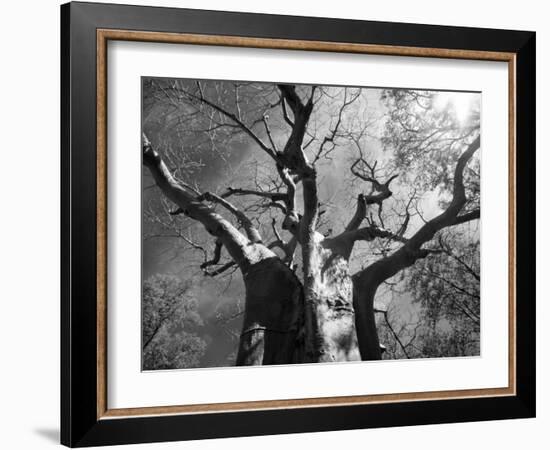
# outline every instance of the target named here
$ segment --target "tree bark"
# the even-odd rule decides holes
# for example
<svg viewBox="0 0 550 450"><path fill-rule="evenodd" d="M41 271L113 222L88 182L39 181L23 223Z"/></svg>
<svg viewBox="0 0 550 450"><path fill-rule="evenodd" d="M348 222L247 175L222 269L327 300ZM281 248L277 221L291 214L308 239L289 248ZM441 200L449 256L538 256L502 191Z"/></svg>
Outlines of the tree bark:
<svg viewBox="0 0 550 450"><path fill-rule="evenodd" d="M302 323L303 299L302 285L293 272L277 257L271 257L262 260L252 266L243 275L246 293L244 321L237 358L236 365L254 365L287 364L295 362L302 362L301 347L298 338Z"/></svg>
<svg viewBox="0 0 550 450"><path fill-rule="evenodd" d="M353 277L354 294L353 298L353 302L355 310L355 322L359 349L362 360L381 360L381 351L376 324L374 308L374 300L378 285L372 278L372 274L366 273L361 277Z"/></svg>
<svg viewBox="0 0 550 450"><path fill-rule="evenodd" d="M307 278L305 282L305 331L306 335L305 348L305 362L328 362L361 360L361 356L359 350L355 322L355 314L353 300L353 283L351 278L347 259L340 254L331 249L323 247L322 243L315 242L308 253L310 265L307 271Z"/></svg>

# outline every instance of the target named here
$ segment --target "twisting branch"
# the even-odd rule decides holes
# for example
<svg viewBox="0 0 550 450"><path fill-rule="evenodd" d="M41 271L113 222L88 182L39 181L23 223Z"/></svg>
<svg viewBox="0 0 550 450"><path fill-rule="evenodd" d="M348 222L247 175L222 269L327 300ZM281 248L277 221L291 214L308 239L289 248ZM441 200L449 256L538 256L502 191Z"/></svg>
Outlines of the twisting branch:
<svg viewBox="0 0 550 450"><path fill-rule="evenodd" d="M220 196L223 198L228 198L233 195L238 196L252 195L269 199L274 202L279 201L285 202L287 199L287 195L283 193L277 192L270 192L245 189L238 188L228 187L226 192Z"/></svg>
<svg viewBox="0 0 550 450"><path fill-rule="evenodd" d="M390 197L393 194L389 188L391 182L399 176L397 174L390 176L386 182L382 183L377 180L375 173L376 173L377 161L371 166L362 156L354 162L350 168L352 174L361 179L372 184L373 193L365 196L365 202L368 204L379 204L384 200ZM362 169L358 167L360 163L364 166Z"/></svg>
<svg viewBox="0 0 550 450"><path fill-rule="evenodd" d="M404 245L391 255L377 261L362 271L364 276L369 273L380 283L413 264L418 259L424 258L431 253L441 252L441 250L422 249L422 245L430 241L438 231L446 227L452 226L479 218L479 211L459 215L466 202L465 188L463 182L463 174L465 166L480 146L480 140L479 135L467 148L459 158L455 170L453 193L453 197L448 207L440 214L427 222L411 237L407 239Z"/></svg>
<svg viewBox="0 0 550 450"><path fill-rule="evenodd" d="M359 141L355 137L354 142L359 151L359 157L353 163L350 168L351 173L356 177L371 184L371 192L368 194L359 194L357 202L357 207L354 215L346 227L345 231L350 231L358 228L366 216L367 210L367 206L375 204L378 205L378 216L383 227L382 209L383 201L392 196L392 192L390 189L391 182L399 176L396 174L392 175L384 182L380 182L377 177L377 170L378 160L371 164L364 158Z"/></svg>
<svg viewBox="0 0 550 450"><path fill-rule="evenodd" d="M290 135L286 143L283 151L277 154L278 161L286 168L298 175L300 179L313 176L313 167L309 164L302 147L304 137L307 125L313 109L313 99L314 87L312 87L312 92L308 101L304 104L296 92L295 86L291 85L278 85L278 87L294 114L294 124Z"/></svg>
<svg viewBox="0 0 550 450"><path fill-rule="evenodd" d="M166 197L176 205L184 214L201 223L209 234L221 241L234 261L243 269L250 263L250 255L248 247L250 242L250 238L246 238L231 223L215 212L213 208L203 203L199 196L193 195L176 181L166 166L158 152L154 149L147 137L143 134L143 164L148 168L156 183Z"/></svg>
<svg viewBox="0 0 550 450"><path fill-rule="evenodd" d="M357 201L357 205L356 210L354 215L348 224L345 229L346 232L350 231L355 230L359 227L365 218L367 213L367 204L366 200L365 195L361 193L358 196Z"/></svg>
<svg viewBox="0 0 550 450"><path fill-rule="evenodd" d="M219 204L232 213L237 219L241 225L245 229L247 236L252 243L258 243L262 242L261 236L258 231L253 225L251 221L243 212L238 209L233 205L226 200L219 196L211 192L207 192L196 198L200 201L206 200L215 203Z"/></svg>
<svg viewBox="0 0 550 450"><path fill-rule="evenodd" d="M390 183L397 177L397 175L391 176L384 184L380 183L374 178L359 175L352 165L352 172L363 180L371 182L373 186L373 193L367 195L363 194L359 194L357 201L357 206L354 215L346 227L345 231L350 231L358 228L366 217L367 209L367 205L378 204L378 215L381 223L383 226L383 220L381 215L382 211L382 202L391 196L392 192L389 188Z"/></svg>
<svg viewBox="0 0 550 450"><path fill-rule="evenodd" d="M316 87L312 87L311 95L305 105L296 92L295 86L291 85L278 85L280 91L293 112L294 116L294 124L290 135L283 151L278 154L280 165L278 168L280 174L287 187L295 189L295 183L291 176L291 172L295 173L303 183L304 189L304 217L310 225L316 221L317 209L318 204L316 186L316 176L314 168L308 161L302 148L303 140L308 122L312 112L313 106L313 97Z"/></svg>

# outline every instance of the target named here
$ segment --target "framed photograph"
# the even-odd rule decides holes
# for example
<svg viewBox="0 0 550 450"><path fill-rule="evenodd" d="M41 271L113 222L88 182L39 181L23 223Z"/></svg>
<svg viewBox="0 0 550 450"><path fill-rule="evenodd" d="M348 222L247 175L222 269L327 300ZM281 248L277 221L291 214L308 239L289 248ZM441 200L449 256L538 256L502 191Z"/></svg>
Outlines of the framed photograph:
<svg viewBox="0 0 550 450"><path fill-rule="evenodd" d="M70 2L61 7L62 119L61 442L70 447L535 417L535 33L531 32Z"/></svg>

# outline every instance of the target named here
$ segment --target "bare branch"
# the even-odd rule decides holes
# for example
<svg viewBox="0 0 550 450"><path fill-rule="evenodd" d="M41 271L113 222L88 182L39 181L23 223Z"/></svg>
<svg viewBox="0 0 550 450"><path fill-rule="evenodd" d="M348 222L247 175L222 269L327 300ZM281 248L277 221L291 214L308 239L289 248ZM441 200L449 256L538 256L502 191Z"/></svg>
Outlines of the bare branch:
<svg viewBox="0 0 550 450"><path fill-rule="evenodd" d="M171 174L160 156L153 148L148 138L143 135L143 163L150 171L156 183L167 198L182 210L184 214L201 223L209 234L214 236L222 242L233 259L242 267L249 263L250 254L248 248L250 240L244 236L228 221L216 213L214 209L204 204L199 197L193 195L180 185Z"/></svg>
<svg viewBox="0 0 550 450"><path fill-rule="evenodd" d="M398 343L404 354L407 359L410 359L409 353L407 351L407 347L411 344L413 339L406 345L403 344L398 334L394 329L389 320L388 315L388 311L379 311L379 310L375 312L379 312L383 314L383 317L386 325L390 331L397 343Z"/></svg>
<svg viewBox="0 0 550 450"><path fill-rule="evenodd" d="M334 126L327 136L325 136L313 160L312 164L314 164L320 159L327 144L332 144L332 150L335 146L334 142L338 134L340 126L341 126L344 112L348 106L352 104L359 98L361 94L360 90L348 100L347 93L347 87L344 90L344 98L343 103L338 112L337 120Z"/></svg>
<svg viewBox="0 0 550 450"><path fill-rule="evenodd" d="M379 204L384 200L390 197L392 193L389 187L391 182L399 176L396 174L389 177L387 181L383 183L379 182L376 176L376 171L377 161L372 165L367 162L361 155L352 165L350 168L352 174L361 179L372 184L373 193L365 196L365 200L366 204ZM361 164L364 167L360 167Z"/></svg>
<svg viewBox="0 0 550 450"><path fill-rule="evenodd" d="M275 153L279 152L278 151L272 136L268 123L268 116L264 115L263 114L262 121L263 121L266 132L267 135L271 145L274 152Z"/></svg>
<svg viewBox="0 0 550 450"><path fill-rule="evenodd" d="M209 106L222 114L234 122L248 135L258 144L261 149L274 159L275 159L275 151L265 144L254 131L243 122L234 114L228 111L219 105L207 99L204 95L201 87L199 81L197 84L199 94L198 96L189 92L185 91L184 94L190 98L201 102Z"/></svg>

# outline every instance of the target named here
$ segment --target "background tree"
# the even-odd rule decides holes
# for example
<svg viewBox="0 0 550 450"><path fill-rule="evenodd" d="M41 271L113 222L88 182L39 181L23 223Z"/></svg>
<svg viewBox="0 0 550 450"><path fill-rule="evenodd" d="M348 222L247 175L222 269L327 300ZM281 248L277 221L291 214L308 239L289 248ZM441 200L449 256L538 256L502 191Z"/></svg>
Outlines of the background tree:
<svg viewBox="0 0 550 450"><path fill-rule="evenodd" d="M205 342L192 331L197 327L203 324L202 320L197 311L197 303L195 299L189 296L189 283L183 283L177 277L164 275L156 275L147 279L143 284L142 311L142 346L143 358L142 365L144 370L175 369L197 367L205 350Z"/></svg>
<svg viewBox="0 0 550 450"><path fill-rule="evenodd" d="M440 231L479 219L479 174L476 153L480 146L479 121L475 111L464 119L451 104L435 105L442 98L426 91L381 90L183 80L154 79L144 82L144 119L143 162L155 182L163 196L152 193L144 199L150 220L185 243L185 247L201 255L204 274L215 276L234 270L240 271L244 285L243 324L236 364L262 364L377 359L381 358L374 304L380 286L424 258L441 253L436 247ZM216 172L217 164L229 171L234 165L236 176L204 180L204 165ZM426 196L431 198L430 218L425 217ZM352 213L341 207L355 199ZM162 121L155 121L162 109ZM213 242L212 258L207 256Z"/></svg>
<svg viewBox="0 0 550 450"><path fill-rule="evenodd" d="M386 349L384 357L388 359L465 356L478 355L480 346L480 292L479 241L477 225L474 221L465 226L459 227L440 235L432 256L418 262L400 277L401 292L397 292L397 298L405 293L412 296L413 311L406 315L399 311L399 306L392 303L386 308L378 306L378 327L380 339Z"/></svg>
<svg viewBox="0 0 550 450"><path fill-rule="evenodd" d="M438 237L441 253L414 266L408 284L417 302L422 306L422 317L427 324L420 337L421 353L429 357L476 355L479 351L480 329L480 278L479 255L479 238L469 242L468 237L471 233L452 233L447 233Z"/></svg>

